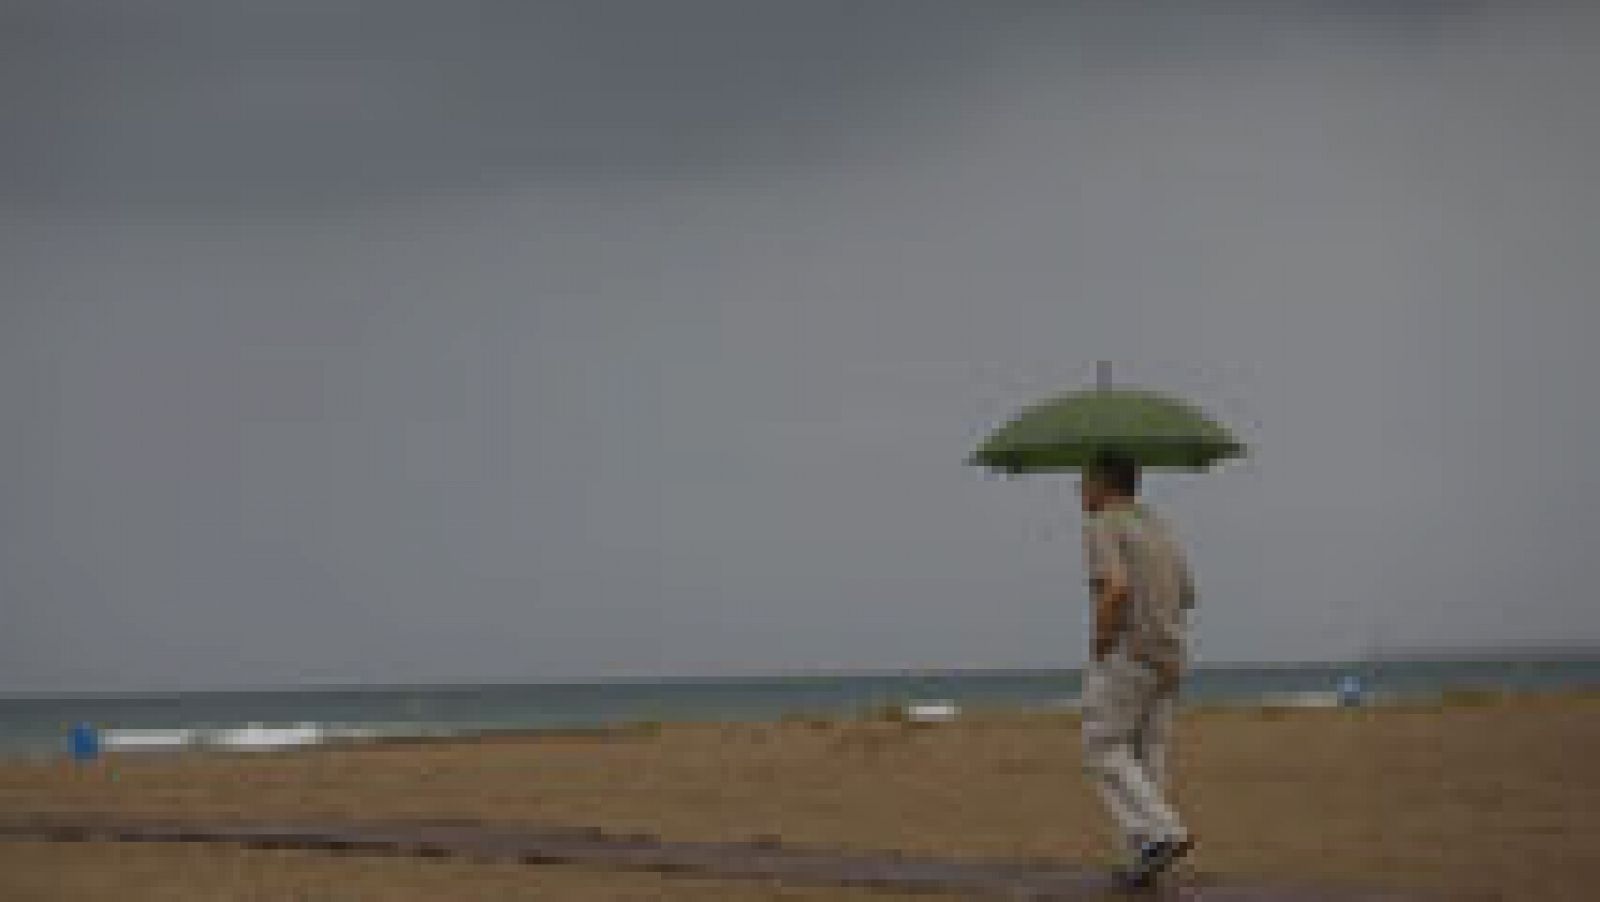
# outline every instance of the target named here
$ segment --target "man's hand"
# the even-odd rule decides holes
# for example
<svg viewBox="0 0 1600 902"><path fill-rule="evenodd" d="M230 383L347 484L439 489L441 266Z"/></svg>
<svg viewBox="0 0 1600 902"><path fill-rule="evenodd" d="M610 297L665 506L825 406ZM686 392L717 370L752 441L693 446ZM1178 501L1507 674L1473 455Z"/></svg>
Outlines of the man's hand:
<svg viewBox="0 0 1600 902"><path fill-rule="evenodd" d="M1182 674L1181 669L1178 665L1169 660L1147 662L1157 676L1157 691L1163 695L1175 691L1179 686Z"/></svg>
<svg viewBox="0 0 1600 902"><path fill-rule="evenodd" d="M1098 662L1104 660L1115 647L1115 634L1109 634L1102 630L1097 629L1092 644L1092 656L1094 661Z"/></svg>

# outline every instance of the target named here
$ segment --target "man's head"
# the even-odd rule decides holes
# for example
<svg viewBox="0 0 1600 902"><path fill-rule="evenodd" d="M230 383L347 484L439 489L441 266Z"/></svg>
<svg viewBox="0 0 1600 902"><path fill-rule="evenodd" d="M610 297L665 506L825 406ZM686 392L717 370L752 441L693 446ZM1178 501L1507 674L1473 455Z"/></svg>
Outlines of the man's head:
<svg viewBox="0 0 1600 902"><path fill-rule="evenodd" d="M1092 513L1100 511L1108 504L1120 501L1130 501L1136 498L1139 490L1140 472L1137 464L1130 456L1110 449L1098 452L1083 470L1079 486L1080 497L1084 511Z"/></svg>

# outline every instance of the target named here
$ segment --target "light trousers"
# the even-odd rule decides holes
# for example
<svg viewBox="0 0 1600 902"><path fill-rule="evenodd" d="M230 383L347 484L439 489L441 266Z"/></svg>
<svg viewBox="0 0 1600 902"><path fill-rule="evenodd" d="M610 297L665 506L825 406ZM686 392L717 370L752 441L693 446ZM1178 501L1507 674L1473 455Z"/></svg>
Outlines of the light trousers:
<svg viewBox="0 0 1600 902"><path fill-rule="evenodd" d="M1135 849L1145 841L1183 839L1188 833L1168 800L1168 748L1176 702L1173 691L1159 691L1157 674L1149 666L1127 658L1119 650L1096 662L1091 662L1085 670L1081 713L1085 772L1130 848Z"/></svg>

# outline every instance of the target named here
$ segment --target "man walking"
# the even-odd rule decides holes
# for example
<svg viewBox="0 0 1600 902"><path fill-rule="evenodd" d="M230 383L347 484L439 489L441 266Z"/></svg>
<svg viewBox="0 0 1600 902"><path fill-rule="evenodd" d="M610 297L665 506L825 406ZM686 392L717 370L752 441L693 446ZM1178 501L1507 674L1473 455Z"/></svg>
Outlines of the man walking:
<svg viewBox="0 0 1600 902"><path fill-rule="evenodd" d="M1185 617L1195 598L1186 558L1165 522L1137 501L1140 469L1132 459L1111 451L1100 453L1084 471L1079 490L1084 514L1085 559L1094 600L1092 659L1085 670L1082 703L1084 759L1086 773L1125 837L1133 857L1130 864L1117 872L1118 882L1129 888L1146 888L1191 849L1189 833L1166 798L1166 755L1177 690L1187 661Z"/></svg>

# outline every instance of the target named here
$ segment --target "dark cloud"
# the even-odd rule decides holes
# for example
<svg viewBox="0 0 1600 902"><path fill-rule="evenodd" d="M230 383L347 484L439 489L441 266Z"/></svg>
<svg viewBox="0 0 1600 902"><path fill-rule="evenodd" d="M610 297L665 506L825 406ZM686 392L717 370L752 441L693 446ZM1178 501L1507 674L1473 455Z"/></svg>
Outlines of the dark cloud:
<svg viewBox="0 0 1600 902"><path fill-rule="evenodd" d="M1082 73L1114 67L1182 65L1193 56L1282 54L1283 15L1240 4L971 2L960 0L737 0L501 2L160 0L146 3L10 0L0 7L0 110L7 140L0 147L0 200L12 204L106 207L129 203L282 209L399 197L493 193L527 181L691 179L849 159L864 135L887 131L915 143L908 119L938 112L916 101L1012 52L1045 52L1080 61ZM1464 19L1461 4L1308 2L1295 14L1321 31L1371 46L1393 43L1420 50Z"/></svg>
<svg viewBox="0 0 1600 902"><path fill-rule="evenodd" d="M732 165L782 165L837 151L838 135L854 123L894 113L881 107L922 80L953 77L993 46L997 33L1026 24L1027 10L992 11L969 4L708 2L666 3L210 3L66 5L9 12L3 101L8 139L0 164L5 199L41 202L245 203L281 207L405 195L489 192L526 179L608 178L687 179Z"/></svg>

